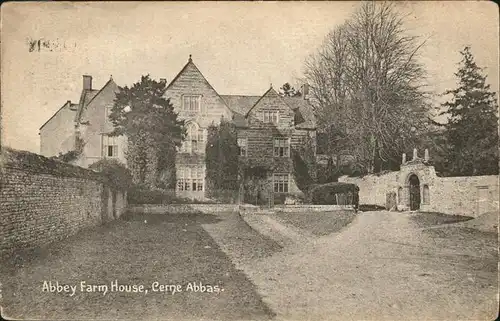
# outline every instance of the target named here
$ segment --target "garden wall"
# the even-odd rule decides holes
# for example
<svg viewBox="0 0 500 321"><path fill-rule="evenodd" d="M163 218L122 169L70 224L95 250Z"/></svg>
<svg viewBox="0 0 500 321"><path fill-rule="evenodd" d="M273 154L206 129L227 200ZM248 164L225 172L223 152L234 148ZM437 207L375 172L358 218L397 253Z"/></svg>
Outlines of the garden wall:
<svg viewBox="0 0 500 321"><path fill-rule="evenodd" d="M434 167L417 162L402 165L400 171L386 173L381 175L369 175L362 177L353 177L341 176L338 181L357 184L359 188L359 204L386 206L387 192L396 194L397 207L401 210L408 210L409 204L409 176L417 175L420 185L420 211L439 212L454 215L463 215L475 217L488 212L498 212L499 206L499 175L479 176L447 177L437 177ZM426 189L424 194L424 185Z"/></svg>
<svg viewBox="0 0 500 321"><path fill-rule="evenodd" d="M28 249L38 247L70 236L87 227L95 226L120 217L127 207L126 193L118 190L110 185L102 176L95 172L57 161L32 153L3 148L0 157L1 182L0 191L0 254L5 254L20 249Z"/></svg>
<svg viewBox="0 0 500 321"><path fill-rule="evenodd" d="M138 205L129 207L129 211L138 213L151 214L190 214L203 213L212 214L220 212L225 212L238 211L239 206L234 204L174 204L156 205L152 205L145 204L143 205Z"/></svg>

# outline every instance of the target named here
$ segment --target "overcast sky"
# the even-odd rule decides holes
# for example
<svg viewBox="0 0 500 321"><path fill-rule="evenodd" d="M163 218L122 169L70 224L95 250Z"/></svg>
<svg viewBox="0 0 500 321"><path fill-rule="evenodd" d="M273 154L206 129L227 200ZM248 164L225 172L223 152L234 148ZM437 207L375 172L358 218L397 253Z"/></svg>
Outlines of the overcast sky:
<svg viewBox="0 0 500 321"><path fill-rule="evenodd" d="M157 79L166 77L169 82L177 74L187 61L189 54L208 80L220 94L263 94L272 82L275 88L302 75L304 59L320 45L328 31L342 23L360 4L356 2L291 2L275 3L249 2L228 3L222 2L144 3L10 3L2 5L1 56L2 144L39 153L39 129L67 100L78 101L81 90L83 73L92 75L94 88L100 88L112 76L119 86L129 85L139 80L141 75L148 74ZM455 86L454 72L460 59L459 51L466 45L470 45L479 65L487 68L488 82L498 91L499 32L498 7L492 2L410 2L398 5L409 15L407 21L409 32L428 40L421 52L421 60L426 66L429 76L429 88L438 93ZM42 39L51 43L48 47L29 52L29 39Z"/></svg>

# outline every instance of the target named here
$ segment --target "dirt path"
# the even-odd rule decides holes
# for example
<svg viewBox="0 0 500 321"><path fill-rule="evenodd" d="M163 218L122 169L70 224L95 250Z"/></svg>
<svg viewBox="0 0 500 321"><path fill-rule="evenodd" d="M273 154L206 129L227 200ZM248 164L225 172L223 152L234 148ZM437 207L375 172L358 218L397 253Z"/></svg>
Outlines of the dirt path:
<svg viewBox="0 0 500 321"><path fill-rule="evenodd" d="M437 237L412 224L408 214L389 212L366 212L361 214L342 232L318 238L313 241L289 247L269 257L249 262L240 266L256 285L264 300L277 314L277 320L357 320L361 319L382 320L426 320L453 320L457 319L478 320L495 319L497 308L497 277L495 248L495 244L487 244L470 246L467 239L459 238L450 239Z"/></svg>

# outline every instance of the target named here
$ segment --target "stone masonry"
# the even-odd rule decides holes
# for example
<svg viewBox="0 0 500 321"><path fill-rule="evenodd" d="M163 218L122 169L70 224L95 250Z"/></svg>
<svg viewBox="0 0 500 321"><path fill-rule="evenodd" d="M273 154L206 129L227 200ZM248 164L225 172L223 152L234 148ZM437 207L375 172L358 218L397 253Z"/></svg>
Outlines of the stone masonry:
<svg viewBox="0 0 500 321"><path fill-rule="evenodd" d="M60 162L48 159L40 155L3 148L1 156L0 219L0 254L11 253L16 250L34 248L48 244L75 234L83 228L95 226L117 218L126 210L126 193L110 186L98 173Z"/></svg>

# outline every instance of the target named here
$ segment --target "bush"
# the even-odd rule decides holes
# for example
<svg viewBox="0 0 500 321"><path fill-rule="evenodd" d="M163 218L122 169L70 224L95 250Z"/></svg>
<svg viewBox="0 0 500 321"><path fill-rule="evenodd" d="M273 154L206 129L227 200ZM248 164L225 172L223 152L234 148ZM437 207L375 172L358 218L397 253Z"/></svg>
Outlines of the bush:
<svg viewBox="0 0 500 321"><path fill-rule="evenodd" d="M123 164L117 160L113 159L102 159L90 165L89 169L102 173L110 184L121 189L128 190L132 185L132 177L130 172L128 168Z"/></svg>
<svg viewBox="0 0 500 321"><path fill-rule="evenodd" d="M207 193L209 198L213 200L218 203L231 203L229 204L237 203L239 198L239 191L237 190L209 190Z"/></svg>
<svg viewBox="0 0 500 321"><path fill-rule="evenodd" d="M153 189L140 185L136 185L129 189L127 196L128 196L128 203L133 204L167 204L178 203L175 195L175 191L171 190Z"/></svg>
<svg viewBox="0 0 500 321"><path fill-rule="evenodd" d="M305 200L304 194L301 192L297 193L275 193L274 196L274 204L277 205L283 205L281 204L288 205L294 205L303 204Z"/></svg>
<svg viewBox="0 0 500 321"><path fill-rule="evenodd" d="M215 204L215 201L207 200L199 200L179 197L175 195L175 190L169 189L151 188L145 185L135 185L129 189L127 196L128 196L128 203L131 204L141 205L142 204L153 204L157 205L170 204Z"/></svg>
<svg viewBox="0 0 500 321"><path fill-rule="evenodd" d="M357 206L359 198L359 188L354 184L346 183L335 182L319 185L315 185L310 188L308 192L308 201L313 204L320 205L353 205Z"/></svg>

